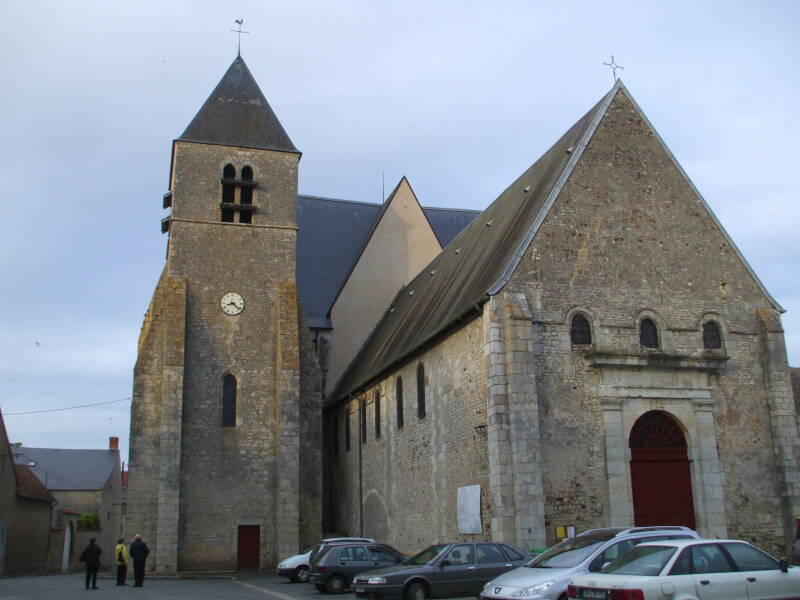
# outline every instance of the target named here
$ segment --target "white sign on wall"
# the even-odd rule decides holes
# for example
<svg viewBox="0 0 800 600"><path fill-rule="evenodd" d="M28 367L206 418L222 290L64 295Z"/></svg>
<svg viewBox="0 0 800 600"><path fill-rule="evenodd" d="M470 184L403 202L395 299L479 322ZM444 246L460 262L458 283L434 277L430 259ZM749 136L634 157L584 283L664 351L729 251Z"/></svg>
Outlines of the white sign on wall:
<svg viewBox="0 0 800 600"><path fill-rule="evenodd" d="M457 497L457 510L458 528L460 534L482 534L482 528L480 506L480 485L459 487Z"/></svg>

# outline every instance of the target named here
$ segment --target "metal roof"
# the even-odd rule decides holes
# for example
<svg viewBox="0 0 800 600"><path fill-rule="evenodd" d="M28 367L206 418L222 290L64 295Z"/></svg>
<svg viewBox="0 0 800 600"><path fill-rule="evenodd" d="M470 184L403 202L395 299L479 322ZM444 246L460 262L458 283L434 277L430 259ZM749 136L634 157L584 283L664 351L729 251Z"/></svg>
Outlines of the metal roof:
<svg viewBox="0 0 800 600"><path fill-rule="evenodd" d="M296 276L299 298L309 326L315 328L332 328L328 314L337 294L351 270L379 217L384 204L358 202L310 196L298 196L298 227ZM447 244L480 213L463 209L423 208L442 246Z"/></svg>
<svg viewBox="0 0 800 600"><path fill-rule="evenodd" d="M238 147L274 150L299 154L274 113L241 56L237 56L209 97L184 132L177 140Z"/></svg>
<svg viewBox="0 0 800 600"><path fill-rule="evenodd" d="M99 490L104 487L119 460L119 451L113 450L33 448L23 446L11 448L15 464L27 466L48 490Z"/></svg>

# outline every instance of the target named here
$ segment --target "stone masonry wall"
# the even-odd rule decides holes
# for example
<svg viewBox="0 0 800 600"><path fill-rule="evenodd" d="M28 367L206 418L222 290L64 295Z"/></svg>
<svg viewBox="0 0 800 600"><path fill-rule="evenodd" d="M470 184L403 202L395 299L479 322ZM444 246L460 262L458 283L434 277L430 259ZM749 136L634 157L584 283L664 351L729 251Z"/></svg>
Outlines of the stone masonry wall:
<svg viewBox="0 0 800 600"><path fill-rule="evenodd" d="M337 417L338 453L332 460L332 490L336 530L354 535L359 533L385 541L406 552L414 552L432 543L451 540L492 539L492 509L489 485L486 428L486 381L484 370L482 321L478 318L466 324L438 345L422 354L365 391L363 396L366 413L366 442L360 443L359 409L361 397L349 400L351 437L350 452L346 450L344 421L348 405L342 404L328 411ZM458 487L481 484L483 535L459 535L456 512ZM419 419L417 412L417 366L421 362L425 367L426 415ZM395 397L397 377L402 377L404 426L398 429ZM380 394L380 437L376 437L375 418L375 392ZM362 461L361 503L359 499L358 461ZM359 531L359 509L363 507L363 531Z"/></svg>
<svg viewBox="0 0 800 600"><path fill-rule="evenodd" d="M779 554L785 550L787 509L783 481L796 463L797 433L785 424L796 418L788 401L781 401L779 425L771 423L771 395L765 380L768 376L784 387L789 378L784 356L765 354L766 337L759 327L759 312L768 313L779 328L779 316L623 90L617 96L515 272L507 290L527 296L536 335L533 354L541 419L548 540L552 541L556 524L575 525L578 529L610 525L614 514L622 515L610 495L607 477L629 479L629 473L605 473L609 439L603 437L613 415L619 415L622 438L613 452L627 452L627 436L637 417L648 410L665 410L677 416L686 434L694 473L704 472L694 483L695 506L701 532L743 538ZM592 322L592 347L571 346L568 323L577 310ZM661 351L648 351L639 345L638 322L646 315L658 323ZM709 318L720 323L723 350L703 351L702 323ZM592 362L591 354L600 352L616 355L651 366L611 369ZM789 455L787 471L776 463L776 453ZM780 440L774 439L776 425L782 427ZM618 402L618 407L604 407L604 402Z"/></svg>

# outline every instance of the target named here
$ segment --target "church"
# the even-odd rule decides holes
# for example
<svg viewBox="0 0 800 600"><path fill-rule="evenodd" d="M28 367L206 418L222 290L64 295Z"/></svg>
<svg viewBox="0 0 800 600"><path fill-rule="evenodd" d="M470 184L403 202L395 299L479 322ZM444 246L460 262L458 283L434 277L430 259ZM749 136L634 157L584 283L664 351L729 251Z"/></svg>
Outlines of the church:
<svg viewBox="0 0 800 600"><path fill-rule="evenodd" d="M141 532L152 549L150 568L162 573L267 569L327 533L370 536L410 553L436 541L498 540L529 549L545 547L576 531L597 527L670 524L691 526L706 536L743 538L785 557L794 514L800 514L800 409L793 395L781 321L782 307L772 298L620 80L483 211L423 207L405 177L381 205L298 194L299 153L241 57L237 57L185 130L173 143L162 233L168 236L166 261L142 325L134 374L126 536Z"/></svg>

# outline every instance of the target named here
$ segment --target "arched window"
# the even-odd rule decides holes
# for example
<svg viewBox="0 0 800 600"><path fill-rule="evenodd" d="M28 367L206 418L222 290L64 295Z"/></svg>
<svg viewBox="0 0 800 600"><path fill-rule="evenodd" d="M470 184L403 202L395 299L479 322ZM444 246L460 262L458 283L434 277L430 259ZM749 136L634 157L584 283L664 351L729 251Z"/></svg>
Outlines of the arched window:
<svg viewBox="0 0 800 600"><path fill-rule="evenodd" d="M236 185L232 182L236 179L236 171L232 164L226 164L223 170L222 179L222 204L233 204L235 200ZM223 206L221 209L221 221L226 222L234 222L234 212L233 208Z"/></svg>
<svg viewBox="0 0 800 600"><path fill-rule="evenodd" d="M417 368L417 390L418 412L418 417L423 418L426 413L425 382L424 364L420 363Z"/></svg>
<svg viewBox="0 0 800 600"><path fill-rule="evenodd" d="M245 208L243 208L252 206L253 193L253 187L244 183L242 184L240 191L240 203L243 207L240 212L239 223L252 223L252 211ZM241 178L243 182L253 182L253 169L249 166L243 166L241 174Z"/></svg>
<svg viewBox="0 0 800 600"><path fill-rule="evenodd" d="M222 409L222 427L235 427L236 425L237 379L231 374L227 374L223 380Z"/></svg>
<svg viewBox="0 0 800 600"><path fill-rule="evenodd" d="M704 349L717 349L721 348L721 335L719 326L717 322L710 319L703 324L703 345Z"/></svg>
<svg viewBox="0 0 800 600"><path fill-rule="evenodd" d="M367 419L366 412L365 399L362 397L359 402L360 430L361 443L364 444L367 442Z"/></svg>
<svg viewBox="0 0 800 600"><path fill-rule="evenodd" d="M576 313L571 320L570 331L571 343L575 345L588 345L592 343L591 327L587 318L582 313Z"/></svg>
<svg viewBox="0 0 800 600"><path fill-rule="evenodd" d="M649 348L659 348L658 328L651 318L644 318L640 323L640 345Z"/></svg>
<svg viewBox="0 0 800 600"><path fill-rule="evenodd" d="M374 425L375 435L376 439L381 437L381 417L380 396L380 392L376 390L374 397Z"/></svg>
<svg viewBox="0 0 800 600"><path fill-rule="evenodd" d="M402 428L404 424L404 420L403 391L403 382L402 377L397 376L396 385L395 389L396 393L396 406L397 428Z"/></svg>

